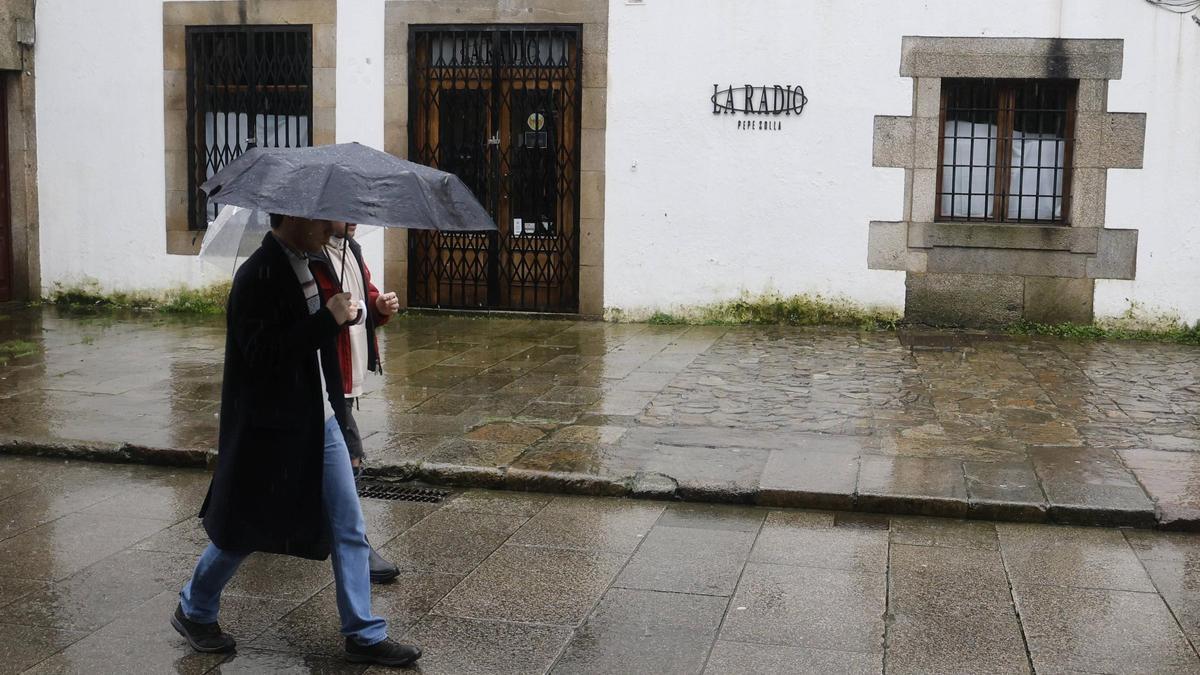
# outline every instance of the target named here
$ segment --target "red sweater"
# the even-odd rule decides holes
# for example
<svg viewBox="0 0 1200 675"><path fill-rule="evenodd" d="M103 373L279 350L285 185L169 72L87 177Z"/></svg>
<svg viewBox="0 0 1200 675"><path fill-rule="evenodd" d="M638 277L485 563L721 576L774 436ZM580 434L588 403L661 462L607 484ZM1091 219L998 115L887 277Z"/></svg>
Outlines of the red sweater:
<svg viewBox="0 0 1200 675"><path fill-rule="evenodd" d="M350 333L347 325L340 330L337 339L338 358L340 367L344 393L348 394L352 391L353 381ZM385 325L391 317L378 311L376 302L381 292L372 284L369 270L364 263L362 267L366 288L367 309L375 326ZM324 264L313 264L311 267L318 284L322 299L327 299L341 290L328 266ZM368 338L378 354L378 342L373 330L368 330Z"/></svg>

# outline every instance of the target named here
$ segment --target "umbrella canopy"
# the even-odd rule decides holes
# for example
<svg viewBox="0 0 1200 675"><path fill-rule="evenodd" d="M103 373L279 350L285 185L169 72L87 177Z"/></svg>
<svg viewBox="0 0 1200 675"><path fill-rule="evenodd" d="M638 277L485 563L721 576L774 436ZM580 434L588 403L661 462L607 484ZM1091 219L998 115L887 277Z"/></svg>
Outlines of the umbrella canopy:
<svg viewBox="0 0 1200 675"><path fill-rule="evenodd" d="M299 217L372 225L458 232L496 230L495 223L464 183L454 175L401 159L357 143L350 143L304 148L252 148L220 170L200 187L212 202Z"/></svg>
<svg viewBox="0 0 1200 675"><path fill-rule="evenodd" d="M268 213L262 211L234 206L224 206L213 221L208 224L199 252L199 259L214 266L217 270L227 274L235 271L239 262L244 262L246 258L258 248L265 233L270 230Z"/></svg>

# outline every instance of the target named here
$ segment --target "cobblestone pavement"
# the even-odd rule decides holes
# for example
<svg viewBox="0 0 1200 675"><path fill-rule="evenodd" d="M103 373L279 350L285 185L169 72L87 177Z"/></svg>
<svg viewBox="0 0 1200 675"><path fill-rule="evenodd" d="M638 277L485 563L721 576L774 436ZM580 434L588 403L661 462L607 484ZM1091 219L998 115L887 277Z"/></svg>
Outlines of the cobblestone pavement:
<svg viewBox="0 0 1200 675"><path fill-rule="evenodd" d="M1196 673L1200 664L1193 647L1200 631L1200 535L673 502L465 490L436 505L364 499L370 538L404 570L397 582L374 589L374 609L391 621L393 636L419 643L426 653L417 673L859 673L972 672ZM330 564L261 554L247 560L224 596L222 623L240 642L235 656L194 654L167 623L178 593L207 539L193 516L209 480L202 470L0 456L0 673L363 672L342 661Z"/></svg>
<svg viewBox="0 0 1200 675"><path fill-rule="evenodd" d="M519 319L411 316L399 318L382 331L385 376L371 376L358 415L373 472L450 484L609 495L672 496L701 500L1023 520L1196 527L1200 520L1200 348L1135 342L1079 342L940 333L865 333L768 327L699 327ZM0 437L8 450L129 456L152 461L202 461L215 442L224 331L222 321L67 316L47 309L10 311L0 322L0 340L30 339L38 350L0 366Z"/></svg>

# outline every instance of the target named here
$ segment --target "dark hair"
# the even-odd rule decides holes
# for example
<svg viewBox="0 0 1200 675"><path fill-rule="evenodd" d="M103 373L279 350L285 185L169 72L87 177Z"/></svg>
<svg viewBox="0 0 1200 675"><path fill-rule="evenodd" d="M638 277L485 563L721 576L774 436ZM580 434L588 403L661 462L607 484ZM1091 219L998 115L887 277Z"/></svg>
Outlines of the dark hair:
<svg viewBox="0 0 1200 675"><path fill-rule="evenodd" d="M269 215L270 228L275 229L282 225L285 215L273 213Z"/></svg>

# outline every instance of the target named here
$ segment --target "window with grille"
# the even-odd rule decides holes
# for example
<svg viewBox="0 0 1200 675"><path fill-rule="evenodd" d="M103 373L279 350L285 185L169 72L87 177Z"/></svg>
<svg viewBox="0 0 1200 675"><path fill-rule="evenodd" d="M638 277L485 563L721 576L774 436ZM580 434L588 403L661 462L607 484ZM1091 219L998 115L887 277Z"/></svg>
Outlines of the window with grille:
<svg viewBox="0 0 1200 675"><path fill-rule="evenodd" d="M250 147L299 147L312 145L312 26L290 25L286 26L190 26L186 34L189 227L202 230L216 216L217 206L209 203L198 189L200 184Z"/></svg>
<svg viewBox="0 0 1200 675"><path fill-rule="evenodd" d="M1050 223L1063 223L1069 210L1070 165L1073 141L1076 80L943 79L942 88L938 210L939 220Z"/></svg>

